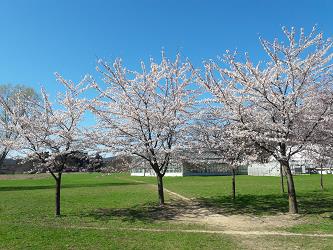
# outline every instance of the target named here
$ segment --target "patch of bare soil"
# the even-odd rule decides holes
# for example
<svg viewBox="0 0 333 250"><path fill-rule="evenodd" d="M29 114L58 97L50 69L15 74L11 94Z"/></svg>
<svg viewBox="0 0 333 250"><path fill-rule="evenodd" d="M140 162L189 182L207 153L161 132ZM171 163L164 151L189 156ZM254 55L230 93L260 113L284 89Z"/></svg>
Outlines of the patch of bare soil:
<svg viewBox="0 0 333 250"><path fill-rule="evenodd" d="M192 200L174 193L167 190L170 195L177 199L175 202L179 204L173 205L171 210L179 210L172 212L173 216L173 220L185 223L192 223L205 224L206 226L221 230L250 231L257 231L276 230L295 225L303 222L303 218L299 215L285 214L281 214L269 216L238 215L224 215L221 212L217 213L207 208L203 207L198 203ZM164 212L168 213L169 208Z"/></svg>
<svg viewBox="0 0 333 250"><path fill-rule="evenodd" d="M49 176L50 175L46 173L42 173L40 174L8 174L0 175L0 180L7 180L24 179L40 179L45 178Z"/></svg>

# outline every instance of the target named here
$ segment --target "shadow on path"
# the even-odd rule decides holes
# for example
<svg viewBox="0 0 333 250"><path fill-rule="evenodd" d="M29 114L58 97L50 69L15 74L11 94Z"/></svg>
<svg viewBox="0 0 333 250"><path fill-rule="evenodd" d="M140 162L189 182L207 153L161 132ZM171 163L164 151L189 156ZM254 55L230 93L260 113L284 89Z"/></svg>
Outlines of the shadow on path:
<svg viewBox="0 0 333 250"><path fill-rule="evenodd" d="M157 206L156 203L146 203L127 208L98 208L80 216L91 217L97 220L101 220L106 221L116 219L121 219L122 221L133 222L138 221L150 223L159 220L172 220L181 218L200 219L206 218L215 214L229 217L235 215L255 216L276 215L288 212L288 199L287 195L238 195L235 202L228 196L222 196L206 198L200 198L189 201L177 199L173 199L163 207ZM333 219L333 197L323 193L312 192L298 196L299 205L301 214L319 214L328 212L332 213L331 219Z"/></svg>

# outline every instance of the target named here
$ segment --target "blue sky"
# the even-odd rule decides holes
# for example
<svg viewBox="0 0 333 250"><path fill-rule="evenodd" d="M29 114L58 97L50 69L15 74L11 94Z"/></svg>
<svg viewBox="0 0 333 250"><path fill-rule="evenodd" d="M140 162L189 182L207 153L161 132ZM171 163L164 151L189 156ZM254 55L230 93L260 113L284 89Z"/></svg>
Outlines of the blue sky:
<svg viewBox="0 0 333 250"><path fill-rule="evenodd" d="M112 61L117 57L122 57L126 66L135 68L141 59L146 60L151 56L159 58L161 48L165 48L168 55L172 56L178 51L198 65L205 59L215 58L227 49L233 50L237 48L242 51L248 51L255 60L263 54L258 42L259 35L269 39L282 36L281 27L286 26L304 27L308 32L315 23L326 36L333 36L333 1L326 0L288 0L277 1L261 0L226 1L196 0L172 0L168 1L152 0L131 1L127 0L118 1L86 0L0 0L0 83L24 84L38 88L43 84L52 96L59 88L53 73L57 71L67 79L77 81L87 73L95 73L96 59L101 58Z"/></svg>

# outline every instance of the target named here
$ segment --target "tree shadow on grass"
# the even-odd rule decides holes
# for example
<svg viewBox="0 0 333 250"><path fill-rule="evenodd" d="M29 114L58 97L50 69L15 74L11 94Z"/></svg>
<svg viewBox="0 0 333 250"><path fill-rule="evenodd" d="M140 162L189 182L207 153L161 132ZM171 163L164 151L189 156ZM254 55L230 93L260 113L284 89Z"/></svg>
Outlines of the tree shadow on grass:
<svg viewBox="0 0 333 250"><path fill-rule="evenodd" d="M151 223L155 221L162 221L171 220L180 215L184 213L188 208L188 203L177 200L173 200L167 204L162 207L150 202L134 206L127 208L99 208L84 214L81 214L81 216L86 217L92 217L97 220L106 221L116 219L120 219L127 222L134 222L138 221L147 223Z"/></svg>
<svg viewBox="0 0 333 250"><path fill-rule="evenodd" d="M206 198L200 198L196 199L192 202L177 200L172 200L163 207L158 206L156 203L146 203L124 208L99 208L80 215L83 217L91 217L96 220L105 221L115 220L119 219L123 221L132 223L137 222L152 223L156 221L165 221L179 219L189 216L194 219L198 217L202 218L208 215L215 214L220 214L225 216L238 215L256 216L271 215L276 215L288 212L288 195L238 195L234 202L229 196L222 196ZM320 214L328 212L332 212L333 197L323 193L311 192L313 193L300 194L298 197L299 205L301 214ZM333 214L329 218L333 219Z"/></svg>
<svg viewBox="0 0 333 250"><path fill-rule="evenodd" d="M228 196L205 197L196 199L199 205L208 209L214 213L226 215L237 215L241 214L256 215L262 215L283 213L288 211L288 198L277 195L237 195L236 200L232 200L232 198Z"/></svg>
<svg viewBox="0 0 333 250"><path fill-rule="evenodd" d="M254 215L258 216L263 215L275 215L281 213L288 213L288 198L287 194L283 195L273 194L271 195L237 195L236 200L233 201L230 196L204 197L196 199L199 205L208 209L212 212L225 215L237 215L241 214L246 215ZM319 214L329 212L333 212L333 197L322 192L310 192L305 194L299 194L297 198L298 199L299 211L302 214Z"/></svg>
<svg viewBox="0 0 333 250"><path fill-rule="evenodd" d="M333 219L333 197L331 193L324 192L320 191L313 191L299 196L299 205L301 213L308 214L317 214L328 213L326 212L332 213L331 219Z"/></svg>
<svg viewBox="0 0 333 250"><path fill-rule="evenodd" d="M62 189L71 188L91 187L99 187L118 186L122 186L137 185L141 185L145 183L127 182L123 182L125 183L94 183L88 184L90 183L84 184L65 184L61 186ZM34 186L8 186L0 187L0 192L5 191L18 191L35 190L50 189L54 189L55 187L55 185L36 185Z"/></svg>

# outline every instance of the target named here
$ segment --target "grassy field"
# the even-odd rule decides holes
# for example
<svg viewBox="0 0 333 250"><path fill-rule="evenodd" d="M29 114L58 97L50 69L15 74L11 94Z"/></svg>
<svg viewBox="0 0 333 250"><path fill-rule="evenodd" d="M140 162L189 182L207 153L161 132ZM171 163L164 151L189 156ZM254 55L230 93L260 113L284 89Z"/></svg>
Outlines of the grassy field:
<svg viewBox="0 0 333 250"><path fill-rule="evenodd" d="M65 174L63 178L62 199L62 215L59 219L54 216L54 180L48 175L36 178L29 176L13 176L0 178L0 249L148 249L246 249L251 248L264 249L275 245L287 248L306 247L304 248L329 249L333 244L333 238L325 238L319 241L308 237L300 241L290 236L249 236L243 237L224 234L201 233L185 230L208 230L205 225L175 222L167 217L158 217L165 210L156 206L157 198L155 187L144 183L155 183L155 178L145 177L131 177L127 175L116 175L106 176L99 174ZM191 198L206 207L227 215L244 214L259 216L272 215L287 211L287 198L279 193L279 179L274 177L261 177L239 176L237 180L237 199L234 203L230 198L231 181L229 177L175 177L165 178L165 188ZM295 226L285 228L287 232L308 233L333 233L333 176L325 176L326 189L320 192L318 175L312 176L296 176L296 186L298 193L301 214L305 222ZM171 197L166 193L166 201L171 202Z"/></svg>
<svg viewBox="0 0 333 250"><path fill-rule="evenodd" d="M281 195L280 186L280 181L278 177L269 177L247 176L243 175L236 178L236 188L237 198L234 204L231 199L231 177L227 176L193 177L179 177L165 178L165 187L184 196L197 199L211 206L222 206L226 208L230 205L229 213L270 214L284 212L288 212L288 206L287 195ZM303 175L303 176L294 176L296 189L299 201L300 214L317 214L332 211L333 181L333 175L328 175L324 176L324 191L320 190L320 175ZM154 177L130 177L152 183L156 181Z"/></svg>

